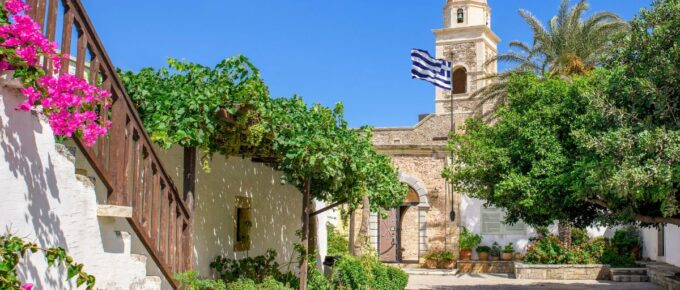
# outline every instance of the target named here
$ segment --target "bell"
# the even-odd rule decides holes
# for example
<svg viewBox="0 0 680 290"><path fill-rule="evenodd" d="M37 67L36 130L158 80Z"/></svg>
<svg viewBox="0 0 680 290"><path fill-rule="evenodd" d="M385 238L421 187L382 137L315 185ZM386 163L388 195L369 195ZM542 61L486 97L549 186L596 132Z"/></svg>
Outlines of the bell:
<svg viewBox="0 0 680 290"><path fill-rule="evenodd" d="M456 217L456 215L455 211L451 210L449 216L451 221L455 221Z"/></svg>

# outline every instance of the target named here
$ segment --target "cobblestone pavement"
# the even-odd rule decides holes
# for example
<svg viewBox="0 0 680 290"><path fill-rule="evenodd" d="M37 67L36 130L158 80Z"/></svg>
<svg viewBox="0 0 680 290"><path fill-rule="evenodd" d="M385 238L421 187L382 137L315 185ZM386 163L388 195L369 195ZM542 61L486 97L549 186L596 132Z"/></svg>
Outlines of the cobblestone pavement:
<svg viewBox="0 0 680 290"><path fill-rule="evenodd" d="M560 290L583 289L600 289L623 290L661 290L661 288L651 283L626 283L607 281L572 281L550 280L521 280L488 274L458 274L454 276L410 275L407 290L480 290L484 289L505 290L534 289L539 289L544 290L551 289Z"/></svg>

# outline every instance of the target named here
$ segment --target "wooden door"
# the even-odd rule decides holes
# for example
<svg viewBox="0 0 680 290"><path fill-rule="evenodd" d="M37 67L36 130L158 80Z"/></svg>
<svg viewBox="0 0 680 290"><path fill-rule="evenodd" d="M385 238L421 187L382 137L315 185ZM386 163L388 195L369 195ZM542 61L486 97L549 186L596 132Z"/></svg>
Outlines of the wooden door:
<svg viewBox="0 0 680 290"><path fill-rule="evenodd" d="M393 209L388 212L387 218L379 218L379 226L378 230L379 234L378 249L380 260L384 262L397 262L399 259L399 248L400 250L399 241L399 209Z"/></svg>

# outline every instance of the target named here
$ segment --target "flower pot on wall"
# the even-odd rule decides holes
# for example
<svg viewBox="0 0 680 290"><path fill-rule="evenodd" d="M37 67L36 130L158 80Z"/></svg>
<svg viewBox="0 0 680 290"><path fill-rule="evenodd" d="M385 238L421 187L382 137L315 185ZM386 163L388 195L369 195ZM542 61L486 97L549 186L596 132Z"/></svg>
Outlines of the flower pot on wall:
<svg viewBox="0 0 680 290"><path fill-rule="evenodd" d="M498 256L490 256L490 260L493 261L499 261L500 259L500 257Z"/></svg>
<svg viewBox="0 0 680 290"><path fill-rule="evenodd" d="M518 261L524 260L523 259L523 255L521 253L517 252L514 255L514 259Z"/></svg>
<svg viewBox="0 0 680 290"><path fill-rule="evenodd" d="M425 268L430 269L436 269L437 267L437 261L435 260L426 259L424 264Z"/></svg>
<svg viewBox="0 0 680 290"><path fill-rule="evenodd" d="M470 260L472 255L472 251L469 249L461 249L459 255L460 259L464 261L468 261Z"/></svg>
<svg viewBox="0 0 680 290"><path fill-rule="evenodd" d="M446 269L451 269L455 268L456 264L456 262L452 260L448 260L450 261L442 261L441 264L441 268Z"/></svg>
<svg viewBox="0 0 680 290"><path fill-rule="evenodd" d="M489 257L489 253L485 252L482 252L478 253L479 260L482 261L487 261Z"/></svg>
<svg viewBox="0 0 680 290"><path fill-rule="evenodd" d="M505 252L501 254L501 260L506 261L512 261L513 259L513 253L505 253Z"/></svg>

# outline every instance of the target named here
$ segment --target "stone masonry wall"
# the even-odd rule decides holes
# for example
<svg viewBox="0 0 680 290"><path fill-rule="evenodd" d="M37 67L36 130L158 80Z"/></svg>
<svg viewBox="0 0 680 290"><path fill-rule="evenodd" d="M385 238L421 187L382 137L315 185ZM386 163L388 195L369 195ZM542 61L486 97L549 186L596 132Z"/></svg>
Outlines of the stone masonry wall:
<svg viewBox="0 0 680 290"><path fill-rule="evenodd" d="M518 279L541 280L605 280L609 279L609 268L605 265L543 265L531 264L515 263L515 277Z"/></svg>

